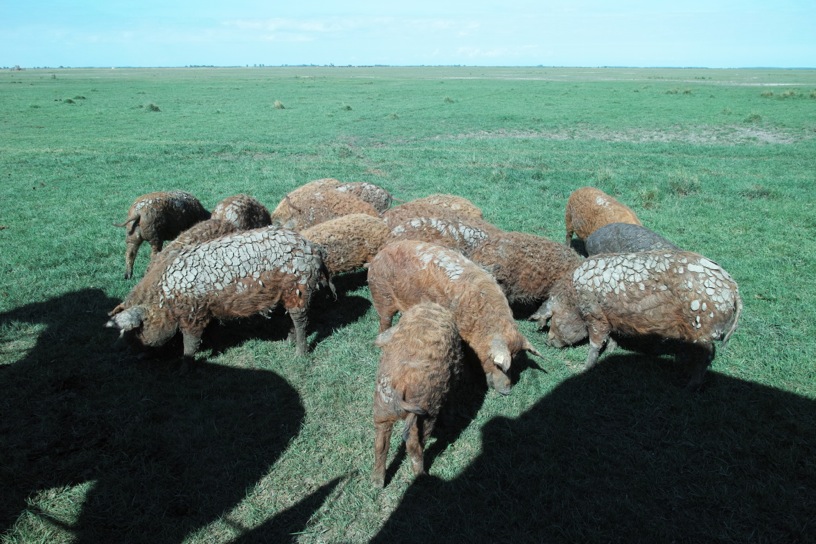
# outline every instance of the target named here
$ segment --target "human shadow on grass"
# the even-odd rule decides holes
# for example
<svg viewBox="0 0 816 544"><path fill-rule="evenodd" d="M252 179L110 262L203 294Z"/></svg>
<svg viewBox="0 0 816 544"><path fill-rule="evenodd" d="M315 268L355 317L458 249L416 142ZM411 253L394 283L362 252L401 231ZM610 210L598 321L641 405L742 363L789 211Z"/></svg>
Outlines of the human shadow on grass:
<svg viewBox="0 0 816 544"><path fill-rule="evenodd" d="M309 520L314 513L321 508L328 497L340 482L342 478L336 478L322 486L301 501L251 530L239 530L240 536L230 542L235 544L270 543L280 544L288 542L296 542L299 536L307 526Z"/></svg>
<svg viewBox="0 0 816 544"><path fill-rule="evenodd" d="M111 351L112 333L103 327L107 311L117 303L98 289L84 289L0 314L6 364L0 366L0 449L4 458L0 470L0 530L9 530L24 512L69 531L76 542L177 542L239 504L246 496L247 489L264 477L296 434L305 416L298 392L277 374L269 371L233 368L201 362L191 371L180 373L178 359L140 361L128 351ZM60 490L48 499L26 503L39 492L84 484L87 491ZM45 327L30 333L30 324Z"/></svg>
<svg viewBox="0 0 816 544"><path fill-rule="evenodd" d="M482 428L482 452L461 475L448 482L433 476L417 478L373 542L391 542L409 534L415 541L516 542L816 542L816 429L816 401L793 394L709 371L703 392L693 392L682 387L686 377L685 369L667 359L658 361L636 354L609 354L593 369L566 380L517 419L496 417Z"/></svg>

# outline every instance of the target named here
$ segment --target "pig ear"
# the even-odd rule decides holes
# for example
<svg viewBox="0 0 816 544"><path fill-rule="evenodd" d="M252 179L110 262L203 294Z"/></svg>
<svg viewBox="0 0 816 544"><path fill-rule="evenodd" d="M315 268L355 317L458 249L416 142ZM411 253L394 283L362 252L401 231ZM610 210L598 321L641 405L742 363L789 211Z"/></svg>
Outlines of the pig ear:
<svg viewBox="0 0 816 544"><path fill-rule="evenodd" d="M108 328L116 328L122 333L138 328L142 323L144 319L144 308L140 306L135 306L125 310L124 310L114 315L104 326Z"/></svg>
<svg viewBox="0 0 816 544"><path fill-rule="evenodd" d="M506 372L509 370L512 360L512 356L506 343L496 336L491 342L490 349L488 355L492 362L498 367Z"/></svg>
<svg viewBox="0 0 816 544"><path fill-rule="evenodd" d="M374 346L381 348L388 344L391 340L399 325L398 324L391 327L377 336L374 342Z"/></svg>

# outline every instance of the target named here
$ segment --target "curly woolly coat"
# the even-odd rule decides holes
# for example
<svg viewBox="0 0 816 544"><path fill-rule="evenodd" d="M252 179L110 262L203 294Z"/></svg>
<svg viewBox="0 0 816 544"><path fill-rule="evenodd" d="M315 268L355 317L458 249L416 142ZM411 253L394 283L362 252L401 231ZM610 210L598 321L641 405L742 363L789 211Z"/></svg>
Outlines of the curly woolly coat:
<svg viewBox="0 0 816 544"><path fill-rule="evenodd" d="M424 443L430 435L439 412L456 376L461 373L462 361L461 340L451 311L433 302L424 302L407 309L397 324L379 335L375 343L382 351L377 373L374 397L375 459L372 479L379 487L384 484L386 460L393 426L397 420L405 420L403 436L415 475L424 473L423 451Z"/></svg>
<svg viewBox="0 0 816 544"><path fill-rule="evenodd" d="M537 352L523 335L519 332L507 300L493 277L480 267L457 252L428 243L406 240L386 245L371 262L368 273L368 282L374 306L379 315L381 332L390 327L394 315L424 301L435 302L451 310L462 338L477 355L490 385L500 392L508 394L511 384L505 373L509 370L513 356L522 351Z"/></svg>
<svg viewBox="0 0 816 544"><path fill-rule="evenodd" d="M123 304L113 310L107 326L125 332L131 331L142 344L154 347L163 345L180 330L183 336L185 356L192 356L199 346L204 330L212 319L230 319L268 313L280 304L289 312L294 324L297 353L301 355L307 352L305 331L310 298L322 284L333 288L329 274L323 262L323 249L313 245L294 232L273 227L265 227L231 234L183 248L163 265L153 267Z"/></svg>

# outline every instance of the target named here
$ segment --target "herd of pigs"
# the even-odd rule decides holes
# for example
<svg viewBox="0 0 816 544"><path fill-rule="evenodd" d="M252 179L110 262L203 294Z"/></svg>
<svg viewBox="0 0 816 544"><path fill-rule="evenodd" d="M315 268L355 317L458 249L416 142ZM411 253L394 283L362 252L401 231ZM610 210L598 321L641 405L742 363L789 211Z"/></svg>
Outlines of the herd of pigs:
<svg viewBox="0 0 816 544"><path fill-rule="evenodd" d="M560 348L589 340L585 369L595 365L600 355L618 345L673 353L691 367L690 387L698 388L715 354L714 341L726 343L736 328L743 305L735 281L718 264L698 254L683 250L644 226L630 208L594 187L575 189L566 203L566 244L523 232L506 232L485 220L480 209L462 196L437 194L392 206L392 195L381 187L365 182L346 183L329 178L310 182L286 195L271 213L260 201L243 194L224 199L210 213L193 195L181 191L149 193L135 200L123 225L126 229L125 278L130 278L140 244L148 241L153 251L144 276L123 301L111 311L107 325L140 346L159 347L181 332L185 357L194 355L209 322L269 313L281 305L293 320L291 335L298 355L306 355L308 315L312 294L324 287L336 295L331 277L365 268L374 309L379 315L379 334L373 342L382 350L374 393L375 459L372 480L383 486L387 452L394 422L405 419L403 435L414 473L423 473L423 448L450 388L462 372L464 346L478 357L488 386L505 395L511 391L509 372L514 356L524 351L541 356L519 331L510 305L541 305L529 318L548 331L547 344ZM573 250L573 234L583 241L587 258Z"/></svg>

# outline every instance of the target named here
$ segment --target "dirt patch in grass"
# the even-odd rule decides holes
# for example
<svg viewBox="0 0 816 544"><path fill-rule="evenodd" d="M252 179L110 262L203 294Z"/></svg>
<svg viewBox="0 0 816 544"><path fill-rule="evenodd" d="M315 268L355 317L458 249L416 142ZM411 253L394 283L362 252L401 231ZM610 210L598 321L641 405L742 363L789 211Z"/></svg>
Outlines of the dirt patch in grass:
<svg viewBox="0 0 816 544"><path fill-rule="evenodd" d="M682 143L700 145L743 145L792 144L803 140L803 137L777 129L760 127L732 125L721 127L680 127L665 129L631 129L617 130L579 127L572 129L561 129L545 131L525 130L512 130L482 131L446 136L436 136L435 140L498 139L542 139L562 141L573 140L592 140L635 143Z"/></svg>

